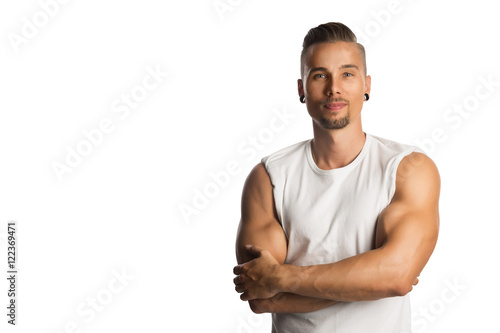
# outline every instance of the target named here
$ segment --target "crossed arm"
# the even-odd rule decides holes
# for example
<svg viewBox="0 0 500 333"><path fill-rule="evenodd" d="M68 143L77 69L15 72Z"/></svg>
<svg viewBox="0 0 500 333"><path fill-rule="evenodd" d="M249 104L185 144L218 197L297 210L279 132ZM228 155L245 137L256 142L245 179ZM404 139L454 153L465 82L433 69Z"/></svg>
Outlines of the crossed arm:
<svg viewBox="0 0 500 333"><path fill-rule="evenodd" d="M242 215L236 245L239 266L234 267L236 291L242 293L240 299L249 301L251 309L255 312L307 312L317 310L341 301L351 301L372 300L394 296L402 296L412 290L412 285L418 283L418 277L433 251L437 240L439 225L438 205L440 186L439 174L434 163L425 154L413 153L403 159L398 167L396 179L396 191L390 204L380 215L377 222L376 237L376 249L330 264L307 266L303 267L283 264L286 254L286 238L277 220L272 197L272 185L263 164L256 166L249 176L244 188L242 202Z"/></svg>
<svg viewBox="0 0 500 333"><path fill-rule="evenodd" d="M236 255L239 265L255 259L256 253L246 248L247 243L267 250L264 252L278 264L283 264L287 254L287 240L283 230L278 221L272 194L272 185L268 174L263 165L259 164L250 173L245 183L242 196L241 219L237 233L236 248ZM256 313L270 312L275 313L297 313L314 311L336 303L336 301L309 297L290 293L278 293L272 297L249 300L250 308Z"/></svg>

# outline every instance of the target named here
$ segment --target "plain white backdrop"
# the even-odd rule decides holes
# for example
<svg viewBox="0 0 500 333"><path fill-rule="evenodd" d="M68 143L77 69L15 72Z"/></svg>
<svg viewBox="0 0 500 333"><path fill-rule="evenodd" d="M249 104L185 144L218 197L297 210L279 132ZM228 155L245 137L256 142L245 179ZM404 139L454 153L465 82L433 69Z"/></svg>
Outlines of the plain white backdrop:
<svg viewBox="0 0 500 333"><path fill-rule="evenodd" d="M0 208L0 266L7 275L6 233L8 220L18 222L18 268L17 326L7 324L7 280L0 282L1 332L270 332L270 315L254 315L234 290L232 268L236 264L234 246L242 186L248 172L263 156L312 136L311 121L296 92L302 39L310 28L329 21L341 21L353 29L367 49L368 74L372 75L372 93L362 112L365 132L424 148L437 164L442 178L440 240L412 295L413 332L491 332L498 328L498 291L496 263L499 250L499 189L498 131L500 98L500 49L497 36L500 26L496 9L490 0L462 1L396 0L358 1L265 1L261 0L133 1L26 0L0 3Z"/></svg>

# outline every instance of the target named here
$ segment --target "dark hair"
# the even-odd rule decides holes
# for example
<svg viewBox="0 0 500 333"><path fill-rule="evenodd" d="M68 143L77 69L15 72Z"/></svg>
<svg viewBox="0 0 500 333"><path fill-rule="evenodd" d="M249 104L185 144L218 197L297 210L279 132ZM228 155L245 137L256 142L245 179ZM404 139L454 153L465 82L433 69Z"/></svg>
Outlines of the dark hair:
<svg viewBox="0 0 500 333"><path fill-rule="evenodd" d="M362 44L358 43L355 34L344 24L336 22L329 22L318 26L309 30L303 41L301 56L301 77L303 78L304 74L305 56L308 49L311 45L326 42L336 42L340 41L356 43L360 52L364 68L364 74L367 75L365 50Z"/></svg>

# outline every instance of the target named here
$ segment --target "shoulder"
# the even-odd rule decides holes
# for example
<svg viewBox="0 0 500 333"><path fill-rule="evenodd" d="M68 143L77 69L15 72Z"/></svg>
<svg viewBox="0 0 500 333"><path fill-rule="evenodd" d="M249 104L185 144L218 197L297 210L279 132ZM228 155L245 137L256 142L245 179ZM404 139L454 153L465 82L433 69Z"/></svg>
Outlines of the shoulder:
<svg viewBox="0 0 500 333"><path fill-rule="evenodd" d="M262 163L259 163L252 169L247 178L244 185L243 190L242 201L243 207L246 205L256 205L262 207L267 207L272 201L272 185L270 177Z"/></svg>
<svg viewBox="0 0 500 333"><path fill-rule="evenodd" d="M434 162L425 154L418 152L413 152L403 158L397 170L395 192L389 205L379 214L376 241L377 248L382 245L388 235L399 226L406 225L406 228L413 237L423 233L431 240L430 244L435 244L437 238L439 227L439 210L440 178L438 170Z"/></svg>
<svg viewBox="0 0 500 333"><path fill-rule="evenodd" d="M430 201L437 203L439 196L441 182L438 168L431 158L420 152L412 152L402 159L398 167L396 175L396 189L395 198L404 199L410 201L416 205L424 204Z"/></svg>
<svg viewBox="0 0 500 333"><path fill-rule="evenodd" d="M414 152L423 152L419 147L412 145L402 143L373 135L370 135L369 161L371 165L380 165L380 168L387 170L388 173L391 179L391 183L394 184L396 176L396 172L403 159L409 156ZM411 156L412 161L415 157Z"/></svg>
<svg viewBox="0 0 500 333"><path fill-rule="evenodd" d="M282 165L286 165L292 161L299 156L301 157L303 153L307 148L307 144L312 140L308 139L279 150L261 159L261 161L264 165L266 169L272 168L276 166Z"/></svg>
<svg viewBox="0 0 500 333"><path fill-rule="evenodd" d="M370 134L372 150L375 150L379 154L387 155L387 157L392 157L396 155L408 153L414 151L421 151L417 146L406 144L392 140L373 135Z"/></svg>
<svg viewBox="0 0 500 333"><path fill-rule="evenodd" d="M268 183L270 184L270 178L263 163L258 163L250 172L246 180L245 184L245 188L250 187L248 188L262 187L262 185L264 185Z"/></svg>

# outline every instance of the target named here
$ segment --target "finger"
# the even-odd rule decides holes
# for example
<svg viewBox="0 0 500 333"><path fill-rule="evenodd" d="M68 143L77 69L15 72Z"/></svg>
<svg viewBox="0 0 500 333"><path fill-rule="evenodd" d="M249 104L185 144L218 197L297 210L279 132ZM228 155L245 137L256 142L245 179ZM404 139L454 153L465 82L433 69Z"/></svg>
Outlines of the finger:
<svg viewBox="0 0 500 333"><path fill-rule="evenodd" d="M246 248L249 253L256 257L260 257L261 254L264 249L254 245L246 245Z"/></svg>
<svg viewBox="0 0 500 333"><path fill-rule="evenodd" d="M248 301L249 299L249 297L247 293L245 292L240 295L240 299L243 301Z"/></svg>
<svg viewBox="0 0 500 333"><path fill-rule="evenodd" d="M257 298L253 296L248 293L248 290L243 290L243 292L240 296L240 299L244 301L247 301L256 299Z"/></svg>
<svg viewBox="0 0 500 333"><path fill-rule="evenodd" d="M236 292L241 293L245 291L244 287L242 286L244 285L236 285L235 288Z"/></svg>
<svg viewBox="0 0 500 333"><path fill-rule="evenodd" d="M237 275L233 280L234 284L237 285L242 283L243 282L242 279L241 275Z"/></svg>
<svg viewBox="0 0 500 333"><path fill-rule="evenodd" d="M233 272L236 276L237 275L241 274L242 270L242 268L244 264L240 264L242 265L238 265L233 268Z"/></svg>

